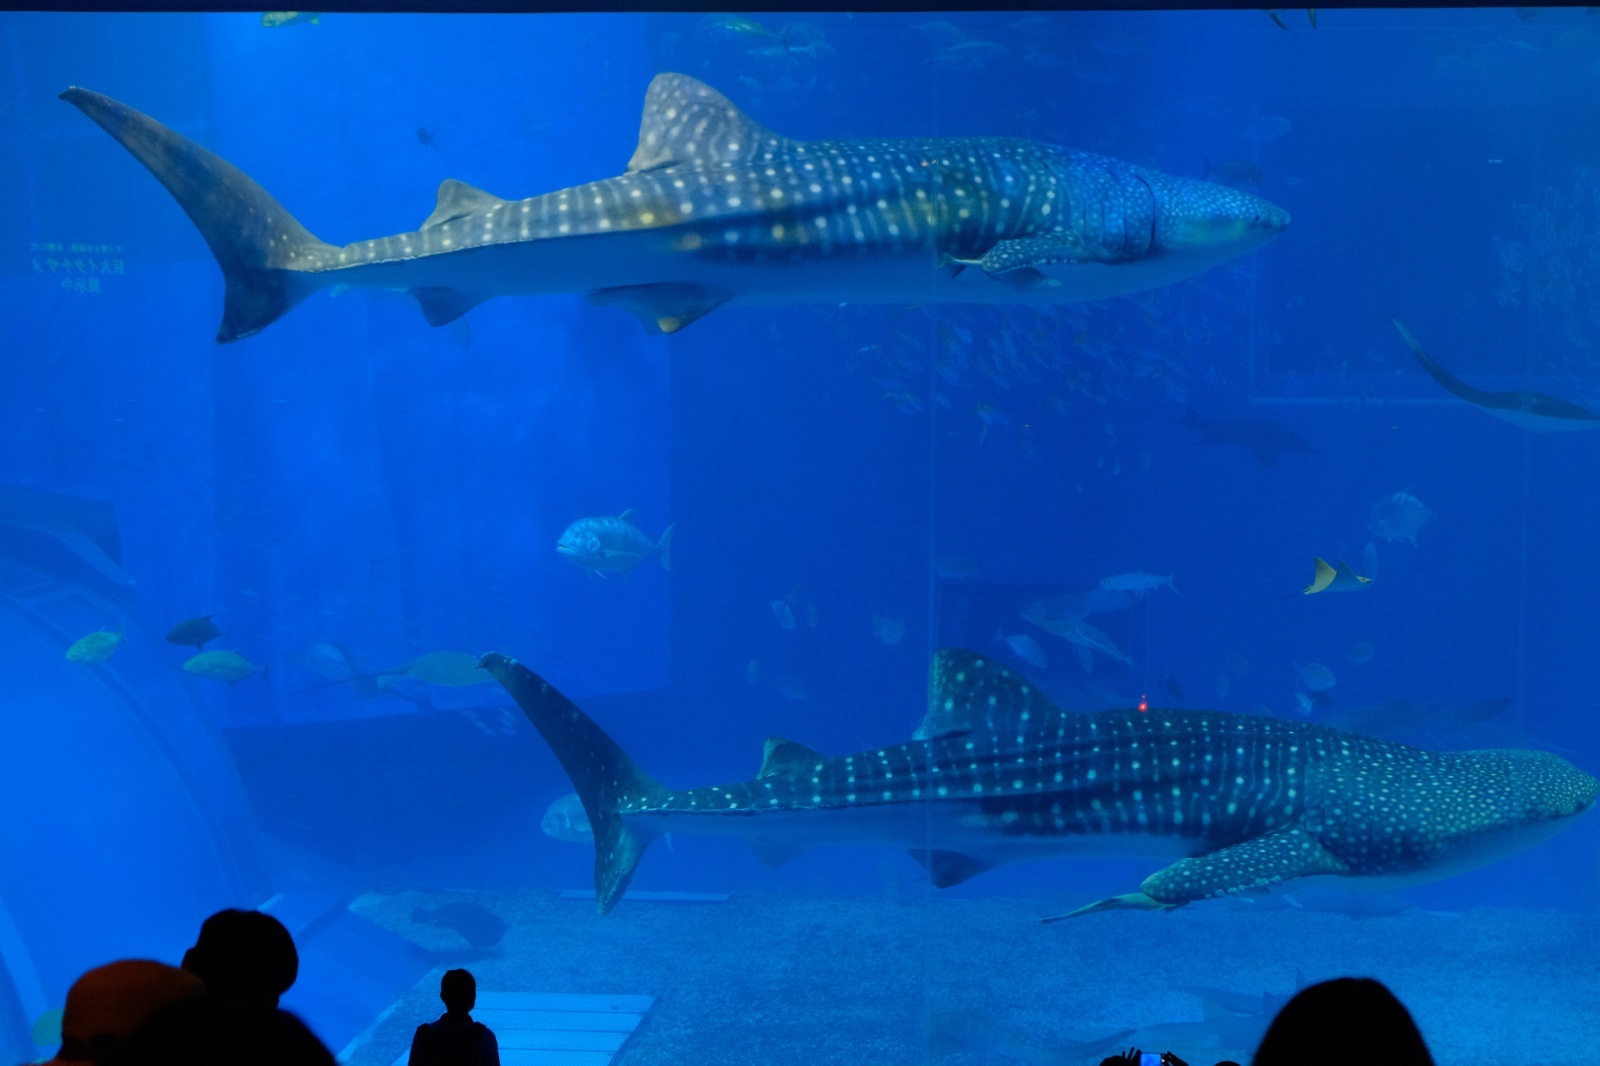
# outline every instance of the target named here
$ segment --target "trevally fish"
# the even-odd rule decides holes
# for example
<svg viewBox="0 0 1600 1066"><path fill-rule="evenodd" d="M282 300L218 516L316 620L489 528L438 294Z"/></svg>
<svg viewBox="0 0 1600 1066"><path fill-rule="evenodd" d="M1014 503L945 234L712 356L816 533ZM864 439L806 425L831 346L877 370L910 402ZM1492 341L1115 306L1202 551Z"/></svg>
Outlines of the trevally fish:
<svg viewBox="0 0 1600 1066"><path fill-rule="evenodd" d="M1407 540L1415 546L1417 532L1434 513L1414 495L1401 490L1383 498L1374 504L1369 517L1368 532L1387 541Z"/></svg>
<svg viewBox="0 0 1600 1066"><path fill-rule="evenodd" d="M202 651L205 644L223 635L219 627L215 625L212 614L183 620L172 626L165 636L165 641L177 645L192 646Z"/></svg>
<svg viewBox="0 0 1600 1066"><path fill-rule="evenodd" d="M552 802L542 817L541 830L553 839L568 842L590 842L594 838L591 825L577 793L569 793Z"/></svg>
<svg viewBox="0 0 1600 1066"><path fill-rule="evenodd" d="M265 674L265 666L257 666L235 651L227 650L215 650L196 654L183 664L183 669L197 677L234 683L257 672Z"/></svg>
<svg viewBox="0 0 1600 1066"><path fill-rule="evenodd" d="M1320 663L1312 662L1299 669L1298 676L1300 681L1309 692L1316 693L1321 693L1329 691L1336 686L1336 677L1328 667Z"/></svg>
<svg viewBox="0 0 1600 1066"><path fill-rule="evenodd" d="M319 289L342 285L407 290L417 299L429 324L447 325L487 299L510 294L584 292L593 304L625 307L653 332L673 333L728 302L805 303L1060 303L1102 299L1177 282L1248 252L1284 232L1290 215L1271 203L1230 187L1018 138L965 138L794 140L766 130L713 88L680 73L656 75L646 94L637 147L623 174L522 200L506 200L451 178L440 186L435 208L418 230L339 246L320 241L244 172L151 118L101 94L73 86L60 94L119 141L168 188L211 246L227 282L218 342L250 337Z"/></svg>
<svg viewBox="0 0 1600 1066"><path fill-rule="evenodd" d="M1147 591L1164 587L1177 592L1173 580L1174 575L1170 574L1164 576L1140 572L1131 572L1105 577L1099 583L1099 587L1107 590L1126 591L1141 595Z"/></svg>
<svg viewBox="0 0 1600 1066"><path fill-rule="evenodd" d="M261 26L268 28L279 28L288 26L308 24L320 25L320 13L312 12L290 11L281 10L264 12L261 19Z"/></svg>
<svg viewBox="0 0 1600 1066"><path fill-rule="evenodd" d="M902 616L878 613L873 616L872 623L872 631L874 636L886 645L895 645L905 636L906 626Z"/></svg>
<svg viewBox="0 0 1600 1066"><path fill-rule="evenodd" d="M1104 632L1081 618L1046 618L1024 615L1025 618L1049 632L1079 647L1079 662L1087 674L1092 668L1092 652L1098 652L1118 662L1131 666L1134 660L1118 648L1114 641Z"/></svg>
<svg viewBox="0 0 1600 1066"><path fill-rule="evenodd" d="M91 663L103 662L117 650L125 640L125 628L114 632L107 630L99 630L78 639L65 651L65 657L72 661Z"/></svg>
<svg viewBox="0 0 1600 1066"><path fill-rule="evenodd" d="M563 532L556 547L557 552L579 566L603 577L608 573L627 573L649 556L657 555L664 570L671 571L671 541L675 526L669 525L657 541L653 541L632 523L633 509L628 509L618 516L602 516L581 519L573 523Z"/></svg>
<svg viewBox="0 0 1600 1066"><path fill-rule="evenodd" d="M490 678L478 667L478 657L467 653L451 651L436 651L419 656L392 673L409 677L428 684L445 687L466 687L489 682Z"/></svg>
<svg viewBox="0 0 1600 1066"><path fill-rule="evenodd" d="M1021 613L1021 617L1048 629L1050 624L1055 621L1083 619L1092 615L1126 609L1138 601L1138 596L1131 591L1098 587L1063 596L1044 597L1029 603Z"/></svg>
<svg viewBox="0 0 1600 1066"><path fill-rule="evenodd" d="M1006 634L1003 630L996 635L996 641L1003 641L1016 656L1028 664L1041 669L1047 669L1049 665L1048 656L1034 638L1027 634Z"/></svg>
<svg viewBox="0 0 1600 1066"><path fill-rule="evenodd" d="M1506 856L1552 835L1594 805L1600 781L1552 753L1529 750L1429 751L1302 722L1221 712L1154 708L1085 714L1063 711L1005 665L977 652L944 648L933 657L923 738L833 757L780 737L768 738L754 779L674 791L642 770L603 729L547 681L507 656L491 652L482 661L540 732L577 790L595 835L595 897L601 914L615 907L650 841L669 831L743 837L773 858L822 844L870 843L906 848L943 888L1013 860L1109 852L1175 858L1132 892L1081 906L1073 915L1113 909L1165 909L1322 875L1379 884L1441 877Z"/></svg>

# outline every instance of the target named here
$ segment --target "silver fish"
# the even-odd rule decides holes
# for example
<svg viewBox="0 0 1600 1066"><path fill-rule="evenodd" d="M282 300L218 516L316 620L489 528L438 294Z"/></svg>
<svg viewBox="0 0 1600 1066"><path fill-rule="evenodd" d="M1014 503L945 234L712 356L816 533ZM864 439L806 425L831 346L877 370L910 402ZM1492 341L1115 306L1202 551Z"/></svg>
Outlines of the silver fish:
<svg viewBox="0 0 1600 1066"><path fill-rule="evenodd" d="M1416 546L1416 533L1434 513L1415 496L1403 491L1386 496L1373 505L1367 527L1370 533L1387 541L1406 540Z"/></svg>
<svg viewBox="0 0 1600 1066"><path fill-rule="evenodd" d="M1142 595L1146 591L1165 587L1177 593L1171 573L1165 576L1141 572L1130 572L1121 574L1112 575L1102 579L1099 583L1100 589L1131 592Z"/></svg>
<svg viewBox="0 0 1600 1066"><path fill-rule="evenodd" d="M541 821L541 830L553 839L569 842L592 842L594 834L578 793L570 793L559 798L550 804Z"/></svg>
<svg viewBox="0 0 1600 1066"><path fill-rule="evenodd" d="M629 509L616 517L604 516L581 519L571 524L563 533L556 546L557 552L579 566L603 577L609 573L627 573L651 555L659 557L663 569L671 571L671 541L675 526L670 524L657 541L653 541L632 523L633 510Z"/></svg>

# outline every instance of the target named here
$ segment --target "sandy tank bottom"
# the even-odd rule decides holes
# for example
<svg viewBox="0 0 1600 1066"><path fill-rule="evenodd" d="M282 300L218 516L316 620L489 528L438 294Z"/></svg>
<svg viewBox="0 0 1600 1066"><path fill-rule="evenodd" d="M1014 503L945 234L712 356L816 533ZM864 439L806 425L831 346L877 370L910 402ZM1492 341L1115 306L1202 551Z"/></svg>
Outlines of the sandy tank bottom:
<svg viewBox="0 0 1600 1066"><path fill-rule="evenodd" d="M451 965L468 967L483 990L654 996L654 1005L615 1061L621 1066L748 1066L752 1063L854 1066L925 1063L1097 1063L1104 1051L1072 1044L1134 1028L1147 1050L1171 1050L1198 1066L1231 1056L1247 1062L1251 1048L1216 1043L1202 1000L1182 986L1208 986L1252 996L1289 993L1299 980L1369 974L1384 980L1412 1010L1441 1065L1534 1066L1589 1046L1595 1034L1593 1004L1600 1001L1600 916L1485 908L1462 913L1405 912L1376 918L1301 911L1243 913L1220 906L1195 906L1170 913L1113 913L1042 927L1037 918L1060 910L1060 900L1020 898L957 900L932 896L824 897L772 893L736 895L724 903L673 903L625 900L606 918L594 915L592 902L560 899L554 892L507 891L474 892L375 891L356 900L351 909L437 953L438 966L377 1025L349 1059L353 1066L390 1066L408 1048L414 1025L439 1015L438 975ZM475 950L450 929L413 923L413 909L455 900L477 903L503 918L510 927L496 948ZM1229 1017L1222 1029L1252 1028Z"/></svg>

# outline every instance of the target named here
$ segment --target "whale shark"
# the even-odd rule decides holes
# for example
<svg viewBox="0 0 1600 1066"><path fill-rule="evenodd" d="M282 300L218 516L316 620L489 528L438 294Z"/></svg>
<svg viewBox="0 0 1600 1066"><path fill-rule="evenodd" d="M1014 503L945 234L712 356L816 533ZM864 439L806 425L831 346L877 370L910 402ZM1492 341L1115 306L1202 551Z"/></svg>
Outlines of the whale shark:
<svg viewBox="0 0 1600 1066"><path fill-rule="evenodd" d="M508 656L491 652L480 664L507 690L548 744L578 793L594 833L596 906L603 915L618 902L650 840L669 831L743 837L774 862L815 844L872 843L904 848L945 888L1005 862L1077 854L1117 854L1174 859L1131 892L1089 903L1060 918L1114 909L1166 909L1310 878L1338 878L1379 888L1442 877L1501 858L1550 836L1594 805L1600 781L1555 755L1537 750L1430 751L1308 723L1225 712L1153 708L1084 713L1062 711L1016 672L981 653L953 648L936 651L931 664L927 716L911 741L841 756L825 756L786 738L768 738L755 778L718 786L671 790L642 770L602 728L546 680Z"/></svg>
<svg viewBox="0 0 1600 1066"><path fill-rule="evenodd" d="M1477 389L1449 372L1429 354L1406 326L1391 316L1391 320L1427 374L1449 392L1495 416L1525 429L1542 432L1583 430L1600 428L1600 413L1571 401L1540 392L1523 390L1494 392Z"/></svg>
<svg viewBox="0 0 1600 1066"><path fill-rule="evenodd" d="M314 237L269 193L232 164L140 112L99 93L73 86L60 95L112 135L169 190L208 243L225 278L220 343L254 335L323 287L379 287L410 292L431 325L444 326L493 296L582 292L592 304L624 307L654 333L673 333L727 303L886 302L1054 303L1100 299L1174 283L1252 250L1280 234L1290 222L1286 211L1262 199L1212 182L1179 177L1109 158L1012 137L801 141L779 136L752 120L716 90L688 76L663 72L647 89L637 146L622 175L511 201L451 178L440 184L434 209L417 230L336 246Z"/></svg>

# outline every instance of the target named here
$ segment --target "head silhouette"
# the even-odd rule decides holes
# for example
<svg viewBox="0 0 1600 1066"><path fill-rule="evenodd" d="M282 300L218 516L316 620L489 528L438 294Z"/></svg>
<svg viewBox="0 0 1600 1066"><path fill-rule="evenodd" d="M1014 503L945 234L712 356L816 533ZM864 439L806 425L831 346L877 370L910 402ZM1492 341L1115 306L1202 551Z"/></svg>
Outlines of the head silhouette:
<svg viewBox="0 0 1600 1066"><path fill-rule="evenodd" d="M449 1012L470 1012L475 1005L476 995L476 986L474 977L468 970L458 968L447 971L441 979L440 997Z"/></svg>
<svg viewBox="0 0 1600 1066"><path fill-rule="evenodd" d="M227 1005L276 1007L282 994L294 983L298 970L298 955L289 932L277 919L257 911L230 909L215 913L203 922L197 942L185 954L182 967L202 979L210 997Z"/></svg>
<svg viewBox="0 0 1600 1066"><path fill-rule="evenodd" d="M1383 984L1370 978L1339 978L1303 988L1282 1008L1269 1027L1252 1060L1252 1066L1433 1066L1433 1059L1409 1012Z"/></svg>
<svg viewBox="0 0 1600 1066"><path fill-rule="evenodd" d="M204 989L198 977L179 968L149 960L122 960L86 971L70 987L62 1019L62 1044L56 1062L99 1062L113 1048L127 1039L152 1015L169 1004L203 995Z"/></svg>

